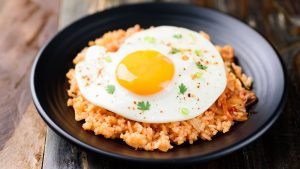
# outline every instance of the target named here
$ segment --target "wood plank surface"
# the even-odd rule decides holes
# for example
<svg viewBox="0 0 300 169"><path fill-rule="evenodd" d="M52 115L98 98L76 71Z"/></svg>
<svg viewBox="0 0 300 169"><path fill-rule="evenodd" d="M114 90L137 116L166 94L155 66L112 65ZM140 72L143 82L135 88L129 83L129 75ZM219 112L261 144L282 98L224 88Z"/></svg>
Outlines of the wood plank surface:
<svg viewBox="0 0 300 169"><path fill-rule="evenodd" d="M55 33L57 29L57 19L59 4L59 0L19 0L15 1L1 0L0 11L0 59L0 124L0 168L6 169L19 168L25 169L30 168L41 168L43 156L46 130L46 126L37 113L31 101L31 97L29 87L29 75L31 66L37 52L47 39Z"/></svg>
<svg viewBox="0 0 300 169"><path fill-rule="evenodd" d="M42 160L44 169L68 168L81 169L106 169L121 168L125 169L140 168L154 168L150 166L141 166L122 162L88 153L71 144L56 134L48 128L46 140L45 151L43 146L45 141L45 125L41 120L31 103L28 80L29 70L36 52L47 38L53 34L57 27L57 14L60 9L59 28L62 28L71 22L85 15L117 5L142 1L143 0L63 0L59 9L59 0L22 0L10 1L0 1L0 30L7 33L0 35L0 86L2 90L0 90L0 168L41 168ZM279 26L288 21L276 7L271 0L256 1L240 0L218 1L200 0L181 1L182 2L192 2L198 5L214 8L236 16L262 33L273 43L279 51L287 68L288 80L288 96L287 105L282 115L266 134L249 145L231 154L216 160L190 166L164 166L160 168L172 168L217 169L221 168L228 169L300 169L300 106L299 102L300 98L300 35L294 34L289 31L289 26ZM23 14L9 12L13 9L21 10Z"/></svg>
<svg viewBox="0 0 300 169"><path fill-rule="evenodd" d="M287 105L283 113L277 121L266 134L249 145L240 150L219 159L200 164L188 166L163 166L163 168L183 168L190 168L217 169L221 168L226 169L287 169L300 169L300 136L299 138L300 130L300 106L299 102L300 98L300 53L299 38L297 39L295 34L289 34L285 28L278 27L282 22L282 17L271 0L264 0L260 2L243 0L239 1L229 0L231 1L210 1L200 0L198 1L192 1L196 4L214 8L226 12L239 18L267 36L280 52L288 71L288 84L289 89ZM133 169L134 168L154 168L151 166L139 166L93 155L84 151L69 143L54 133L52 130L48 129L44 163L43 168L47 169L58 168L73 168L77 169L86 168L92 169L113 168ZM123 3L129 3L125 0L115 0L111 1L97 0L64 0L61 9L59 27L61 28L75 19L90 13Z"/></svg>

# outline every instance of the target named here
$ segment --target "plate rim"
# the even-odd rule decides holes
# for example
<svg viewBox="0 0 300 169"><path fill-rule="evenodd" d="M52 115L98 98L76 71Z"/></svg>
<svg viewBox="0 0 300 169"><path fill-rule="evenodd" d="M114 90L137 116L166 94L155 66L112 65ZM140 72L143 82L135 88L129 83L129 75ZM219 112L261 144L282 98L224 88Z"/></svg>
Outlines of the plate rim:
<svg viewBox="0 0 300 169"><path fill-rule="evenodd" d="M287 71L282 58L279 53L271 42L264 35L240 20L235 17L211 8L197 6L192 4L179 3L173 2L148 2L144 3L140 3L128 4L115 7L108 8L102 11L97 12L92 14L81 17L63 27L63 28L57 31L43 46L38 52L34 61L32 65L30 76L30 88L33 102L38 112L46 124L57 134L73 144L77 145L89 151L99 154L114 158L133 162L137 162L157 164L178 164L187 163L202 162L218 158L224 156L237 150L251 143L258 138L264 134L274 123L278 118L282 112L286 104L287 92ZM248 136L242 140L223 149L204 155L196 155L187 157L179 158L175 157L171 159L138 158L130 156L123 155L105 151L85 143L77 138L73 136L63 129L58 126L48 115L47 111L42 107L38 99L37 94L35 90L35 72L38 62L44 51L48 46L56 37L72 27L81 21L91 17L102 13L109 12L123 8L133 7L140 6L146 6L149 5L155 5L182 6L182 5L200 10L205 10L222 15L229 18L236 23L242 24L250 29L264 40L269 45L276 55L282 70L284 80L283 85L283 91L281 99L275 110L266 122L258 129Z"/></svg>

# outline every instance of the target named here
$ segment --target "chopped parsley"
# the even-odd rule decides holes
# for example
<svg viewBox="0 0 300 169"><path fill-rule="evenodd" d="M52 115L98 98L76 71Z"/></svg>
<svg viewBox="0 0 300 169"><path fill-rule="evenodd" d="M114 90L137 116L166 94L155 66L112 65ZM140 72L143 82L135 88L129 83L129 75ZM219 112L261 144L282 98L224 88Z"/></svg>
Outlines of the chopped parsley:
<svg viewBox="0 0 300 169"><path fill-rule="evenodd" d="M106 88L107 93L112 94L115 92L115 86L113 85L107 85Z"/></svg>
<svg viewBox="0 0 300 169"><path fill-rule="evenodd" d="M106 56L108 57L105 57L105 61L110 63L111 61L112 63L112 60L110 56Z"/></svg>
<svg viewBox="0 0 300 169"><path fill-rule="evenodd" d="M173 37L177 39L181 39L182 38L182 34L174 34Z"/></svg>
<svg viewBox="0 0 300 169"><path fill-rule="evenodd" d="M198 50L197 48L194 52L197 56L202 56L203 55L202 51Z"/></svg>
<svg viewBox="0 0 300 169"><path fill-rule="evenodd" d="M187 88L182 82L179 87L179 90L180 94L184 94L187 90Z"/></svg>
<svg viewBox="0 0 300 169"><path fill-rule="evenodd" d="M207 68L208 67L200 63L196 63L197 67L202 70L206 70Z"/></svg>
<svg viewBox="0 0 300 169"><path fill-rule="evenodd" d="M156 39L153 37L149 36L145 36L144 38L144 42L145 41L152 44L156 42Z"/></svg>
<svg viewBox="0 0 300 169"><path fill-rule="evenodd" d="M192 34L190 32L189 36L191 37L192 43L195 43L196 39L196 37Z"/></svg>
<svg viewBox="0 0 300 169"><path fill-rule="evenodd" d="M142 101L137 103L137 107L139 110L143 110L143 111L151 109L150 108L150 104L147 100L147 102Z"/></svg>
<svg viewBox="0 0 300 169"><path fill-rule="evenodd" d="M180 52L180 50L176 48L172 48L170 53L172 54L176 54L176 53Z"/></svg>
<svg viewBox="0 0 300 169"><path fill-rule="evenodd" d="M198 72L193 75L195 79L200 79L202 77L203 73L202 72Z"/></svg>
<svg viewBox="0 0 300 169"><path fill-rule="evenodd" d="M181 108L180 111L182 115L188 115L189 113L189 109L185 108Z"/></svg>

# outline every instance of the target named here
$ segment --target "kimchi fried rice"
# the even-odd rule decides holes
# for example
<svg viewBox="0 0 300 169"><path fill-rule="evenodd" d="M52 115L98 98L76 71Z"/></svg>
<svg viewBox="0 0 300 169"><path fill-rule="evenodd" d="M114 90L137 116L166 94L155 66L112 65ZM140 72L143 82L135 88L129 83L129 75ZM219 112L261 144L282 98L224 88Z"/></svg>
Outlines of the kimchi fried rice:
<svg viewBox="0 0 300 169"><path fill-rule="evenodd" d="M115 139L122 139L130 146L136 149L141 149L149 151L158 150L165 152L173 148L174 145L180 145L186 142L192 144L199 139L210 141L214 135L220 132L224 133L228 132L235 121L246 121L248 118L246 107L255 101L256 97L255 93L250 90L252 83L252 79L243 73L241 67L234 63L234 50L231 46L227 45L222 47L216 46L224 61L226 69L227 79L227 85L224 91L210 108L200 115L192 119L184 121L165 123L155 124L132 121L98 106L94 105L85 99L81 93L76 82L74 69L70 69L67 75L70 85L68 92L69 97L67 105L73 107L76 121L83 121L82 129L92 131L97 135L102 135L106 138ZM93 41L89 42L89 46L96 45L104 46L107 50L112 52L117 51L126 38L133 34L142 30L138 24L126 30L117 30L106 33L101 37ZM76 57L73 61L75 65L82 60L85 56L86 49L83 49ZM206 33L199 32L208 39L210 38Z"/></svg>

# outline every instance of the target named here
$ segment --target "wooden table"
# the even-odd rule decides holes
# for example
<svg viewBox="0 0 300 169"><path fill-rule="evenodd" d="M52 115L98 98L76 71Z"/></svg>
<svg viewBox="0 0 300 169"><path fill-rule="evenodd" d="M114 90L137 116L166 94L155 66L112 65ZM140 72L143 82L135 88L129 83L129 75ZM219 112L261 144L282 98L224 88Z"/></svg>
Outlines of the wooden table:
<svg viewBox="0 0 300 169"><path fill-rule="evenodd" d="M20 0L16 1L1 1L0 12L0 56L1 60L0 65L0 147L0 168L36 168L53 169L82 168L86 169L107 168L150 168L145 166L139 166L101 157L88 153L69 143L48 128L38 115L31 101L28 80L31 64L38 50L44 42L56 32L57 28L61 29L74 20L88 14L125 3L138 2L142 0L67 0L33 0ZM265 0L261 2L244 0L218 0L214 1L204 0L186 0L181 2L215 8L235 16L264 34L278 50L287 68L288 80L288 96L287 105L277 122L261 137L249 145L224 157L206 163L193 165L188 167L164 166L164 168L170 168L239 169L300 169L300 163L300 35L300 30L291 24L281 6L270 0Z"/></svg>

